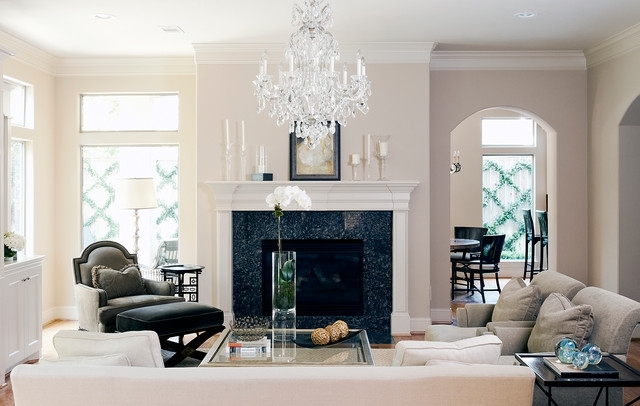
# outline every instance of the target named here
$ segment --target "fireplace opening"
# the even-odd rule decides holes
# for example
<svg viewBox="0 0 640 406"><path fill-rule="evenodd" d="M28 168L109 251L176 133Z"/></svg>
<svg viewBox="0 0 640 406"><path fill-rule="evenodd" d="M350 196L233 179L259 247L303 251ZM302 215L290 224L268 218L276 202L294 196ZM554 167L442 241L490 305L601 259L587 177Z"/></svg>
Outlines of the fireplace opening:
<svg viewBox="0 0 640 406"><path fill-rule="evenodd" d="M283 240L283 245L287 251L296 251L296 310L298 316L359 316L364 314L363 271L364 244L362 239L306 239L302 240ZM272 252L277 250L277 240L262 240L262 314L270 317L272 308Z"/></svg>

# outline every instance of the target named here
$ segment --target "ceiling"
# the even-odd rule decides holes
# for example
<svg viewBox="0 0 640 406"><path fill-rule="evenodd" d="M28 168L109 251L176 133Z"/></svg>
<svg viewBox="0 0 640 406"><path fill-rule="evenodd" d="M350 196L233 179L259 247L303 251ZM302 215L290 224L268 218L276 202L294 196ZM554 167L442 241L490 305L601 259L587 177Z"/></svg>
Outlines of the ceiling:
<svg viewBox="0 0 640 406"><path fill-rule="evenodd" d="M291 24L292 5L303 4L305 0L108 0L0 0L0 29L56 57L177 57L194 55L192 44L203 43L236 44L286 43L294 28ZM584 50L640 23L640 1L635 0L331 0L334 23L330 30L340 43L436 42L439 50L485 50L489 51ZM100 20L93 17L98 13L114 15L112 20ZM524 12L536 13L532 18L519 18L513 15ZM161 27L180 28L183 32L165 32Z"/></svg>

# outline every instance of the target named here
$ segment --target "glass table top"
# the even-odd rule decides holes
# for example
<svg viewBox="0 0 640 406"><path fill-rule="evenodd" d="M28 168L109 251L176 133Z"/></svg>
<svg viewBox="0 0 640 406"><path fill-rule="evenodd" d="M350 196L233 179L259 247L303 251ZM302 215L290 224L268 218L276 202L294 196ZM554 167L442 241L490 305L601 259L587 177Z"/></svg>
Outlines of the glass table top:
<svg viewBox="0 0 640 406"><path fill-rule="evenodd" d="M250 342L240 342L229 329L225 329L220 335L201 363L200 367L223 366L253 366L298 365L375 365L366 330L350 330L349 337L337 343L321 346L313 346L310 339L312 329L302 329L296 330L295 342L291 341L273 341L270 330L262 340Z"/></svg>

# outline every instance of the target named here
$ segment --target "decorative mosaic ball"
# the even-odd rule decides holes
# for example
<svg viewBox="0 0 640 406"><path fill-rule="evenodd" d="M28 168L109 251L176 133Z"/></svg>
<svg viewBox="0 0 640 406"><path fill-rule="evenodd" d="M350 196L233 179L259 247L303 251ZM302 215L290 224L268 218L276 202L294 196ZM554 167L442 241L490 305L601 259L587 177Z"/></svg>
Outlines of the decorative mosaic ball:
<svg viewBox="0 0 640 406"><path fill-rule="evenodd" d="M580 351L576 351L578 352L574 352L574 354L572 362L574 366L575 367L582 370L587 368L589 364L589 356L587 353Z"/></svg>
<svg viewBox="0 0 640 406"><path fill-rule="evenodd" d="M582 352L586 353L588 355L589 363L589 364L593 365L597 365L602 359L602 354L601 350L597 345L590 343L588 343L583 347Z"/></svg>
<svg viewBox="0 0 640 406"><path fill-rule="evenodd" d="M312 331L311 335L311 339L314 344L319 345L325 345L329 343L330 341L330 336L326 329L322 328L317 328Z"/></svg>
<svg viewBox="0 0 640 406"><path fill-rule="evenodd" d="M346 337L347 336L349 332L349 328L347 323L342 320L339 320L333 323L333 327L338 329L339 331L340 337L341 339Z"/></svg>
<svg viewBox="0 0 640 406"><path fill-rule="evenodd" d="M325 329L330 337L330 342L335 342L339 340L340 338L340 330L332 325L329 325L325 327Z"/></svg>
<svg viewBox="0 0 640 406"><path fill-rule="evenodd" d="M561 363L571 364L573 361L574 353L578 351L578 347L576 341L571 338L565 337L557 342L555 346L555 354L558 359Z"/></svg>

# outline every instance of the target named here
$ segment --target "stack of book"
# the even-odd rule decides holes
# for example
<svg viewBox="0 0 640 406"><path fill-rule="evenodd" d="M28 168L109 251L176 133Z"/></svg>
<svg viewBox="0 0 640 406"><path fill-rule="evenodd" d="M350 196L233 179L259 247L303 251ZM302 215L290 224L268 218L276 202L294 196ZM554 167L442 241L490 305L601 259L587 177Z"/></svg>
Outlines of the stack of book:
<svg viewBox="0 0 640 406"><path fill-rule="evenodd" d="M254 341L239 341L229 342L226 351L230 360L240 361L241 360L249 360L253 361L260 360L266 360L270 357L271 349L271 340L265 336L262 339Z"/></svg>

